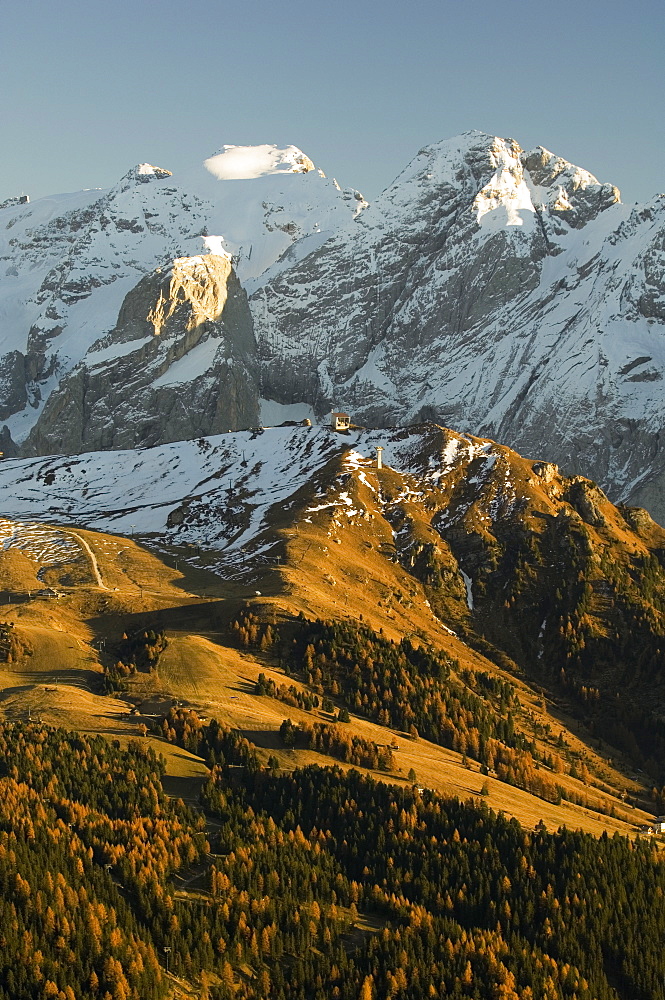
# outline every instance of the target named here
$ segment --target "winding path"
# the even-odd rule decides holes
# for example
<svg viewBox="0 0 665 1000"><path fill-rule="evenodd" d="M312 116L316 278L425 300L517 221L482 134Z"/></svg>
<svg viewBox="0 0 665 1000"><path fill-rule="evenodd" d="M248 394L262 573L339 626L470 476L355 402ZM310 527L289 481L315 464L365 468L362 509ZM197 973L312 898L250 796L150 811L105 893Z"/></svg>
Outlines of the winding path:
<svg viewBox="0 0 665 1000"><path fill-rule="evenodd" d="M88 554L90 558L93 571L97 583L100 588L106 590L110 590L103 582L99 569L95 554L85 539L80 535L73 531L68 532L79 541Z"/></svg>

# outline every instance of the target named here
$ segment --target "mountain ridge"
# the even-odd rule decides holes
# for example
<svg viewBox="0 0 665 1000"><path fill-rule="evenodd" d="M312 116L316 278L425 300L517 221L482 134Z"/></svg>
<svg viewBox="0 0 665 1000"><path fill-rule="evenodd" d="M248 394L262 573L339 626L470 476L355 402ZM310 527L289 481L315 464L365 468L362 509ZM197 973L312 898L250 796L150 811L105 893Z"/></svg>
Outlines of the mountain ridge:
<svg viewBox="0 0 665 1000"><path fill-rule="evenodd" d="M424 148L371 207L356 193L343 192L314 169L294 173L288 155L267 147L290 168L250 179L221 180L198 167L198 193L189 193L163 172L130 177L109 195L69 196L63 215L55 203L10 206L2 213L7 235L0 257L6 263L2 417L6 453L31 453L126 445L131 431L113 429L113 394L97 399L99 431L86 434L78 414L74 427L44 410L47 397L60 391L62 413L78 413L76 396L92 365L101 379L113 372L95 365L94 344L113 334L121 304L142 276L178 257L231 252L233 266L249 296L256 345L244 378L249 408L228 416L231 430L260 407L295 407L319 420L331 408L346 408L359 423L380 426L428 419L498 439L597 479L615 500L645 505L663 521L662 382L665 365L661 333L665 310L665 196L634 208L620 204L618 190L540 147L526 152L514 141L474 131ZM150 426L141 444L158 444L159 435L140 403L155 396L148 390L138 398L138 421ZM191 423L166 420L161 440L196 433ZM39 269L63 249L67 254L36 285ZM193 366L193 378L217 379L215 367ZM199 423L203 435L221 428L207 417ZM184 374L181 395L193 383Z"/></svg>

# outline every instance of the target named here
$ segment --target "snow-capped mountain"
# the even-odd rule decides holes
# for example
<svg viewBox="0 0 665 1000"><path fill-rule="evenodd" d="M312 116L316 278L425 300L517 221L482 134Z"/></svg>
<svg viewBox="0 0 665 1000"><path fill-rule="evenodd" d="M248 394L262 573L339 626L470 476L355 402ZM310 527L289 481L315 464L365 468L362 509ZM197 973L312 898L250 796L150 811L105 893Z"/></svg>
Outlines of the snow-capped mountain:
<svg viewBox="0 0 665 1000"><path fill-rule="evenodd" d="M98 376L109 386L144 368L144 349L156 353L150 345L157 333L147 314L157 305L143 296L143 326L129 338L118 315L129 292L136 306L136 288L144 276L170 268L173 259L193 258L195 265L201 254L233 258L233 272L245 282L251 281L296 242L317 245L367 204L356 191L342 191L334 180L328 180L299 149L267 146L253 147L226 146L203 163L177 176L145 163L129 171L113 189L56 196L21 205L13 198L0 212L0 419L5 425L5 451L12 452L12 444L31 450L76 450L84 446L118 447L132 442L122 429L129 414L117 414L117 396L95 407L97 424L105 426L102 436L87 443L85 428L92 407L81 400L81 380ZM154 367L143 380L141 398L149 405L130 407L131 419L140 418L133 440L149 440L150 413L164 408L146 388L151 380L163 378L167 367L211 334L199 333ZM29 446L24 443L40 418L49 396L75 368L77 373L43 419ZM189 378L208 373L215 377L215 352L209 343L204 367L190 365ZM214 432L228 421L226 415L219 425L194 418L201 432ZM250 413L242 407L239 413L229 412L232 427L250 420ZM181 435L189 428L180 424L165 435ZM63 425L51 441L48 433L61 419ZM253 380L246 381L254 394L253 413L258 412ZM126 357L123 372L118 371L117 355ZM136 384L126 386L128 398L136 395Z"/></svg>
<svg viewBox="0 0 665 1000"><path fill-rule="evenodd" d="M145 165L129 173L110 193L90 192L5 208L0 214L0 313L2 323L0 419L7 425L5 450L33 454L150 444L232 428L297 416L321 416L332 408L348 410L358 424L397 424L429 419L488 436L593 477L616 499L640 503L665 520L659 486L665 481L665 461L661 447L665 304L665 197L635 208L621 204L617 189L540 147L527 153L514 141L474 132L424 148L372 206L322 177L296 147L226 147L180 178ZM200 317L197 269L208 252L220 299ZM225 291L236 272L250 300L252 336L242 290ZM176 259L190 278L163 284ZM221 260L230 252L235 267L220 279ZM162 311L171 318L163 333L151 319Z"/></svg>
<svg viewBox="0 0 665 1000"><path fill-rule="evenodd" d="M264 393L286 403L307 396L321 413L331 405L351 412L360 423L403 423L432 418L454 427L491 436L528 454L542 455L598 480L616 500L630 498L665 516L658 489L665 469L662 447L665 296L665 197L633 209L620 203L618 190L540 148L526 153L514 142L475 132L425 148L377 201L352 225L285 272L280 261L251 300L256 333L262 351Z"/></svg>

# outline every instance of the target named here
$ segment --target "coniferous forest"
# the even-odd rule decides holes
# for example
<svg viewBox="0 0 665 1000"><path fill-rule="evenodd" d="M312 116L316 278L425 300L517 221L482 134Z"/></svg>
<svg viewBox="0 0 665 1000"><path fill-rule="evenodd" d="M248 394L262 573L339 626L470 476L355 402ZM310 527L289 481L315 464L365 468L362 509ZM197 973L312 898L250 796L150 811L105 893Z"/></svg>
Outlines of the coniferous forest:
<svg viewBox="0 0 665 1000"><path fill-rule="evenodd" d="M566 831L527 830L479 803L446 799L413 786L396 787L335 767L310 767L284 775L261 765L250 743L213 721L205 737L216 758L196 811L165 796L161 781L163 765L146 740L120 745L39 725L6 722L0 729L0 996L17 1000L54 997L69 1000L152 1000L168 995L173 983L165 971L195 984L201 996L217 1000L393 1000L446 997L659 1000L664 996L665 871L657 848L651 842Z"/></svg>

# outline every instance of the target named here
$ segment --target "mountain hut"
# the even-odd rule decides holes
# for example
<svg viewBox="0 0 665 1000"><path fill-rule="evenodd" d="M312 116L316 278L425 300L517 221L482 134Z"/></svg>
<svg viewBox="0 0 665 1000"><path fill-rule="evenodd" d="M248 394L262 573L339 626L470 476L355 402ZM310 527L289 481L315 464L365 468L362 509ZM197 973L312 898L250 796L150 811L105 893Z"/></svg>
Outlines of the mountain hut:
<svg viewBox="0 0 665 1000"><path fill-rule="evenodd" d="M338 431L345 431L349 429L350 423L350 417L348 414L341 412L333 412L331 415L331 425L333 430Z"/></svg>

